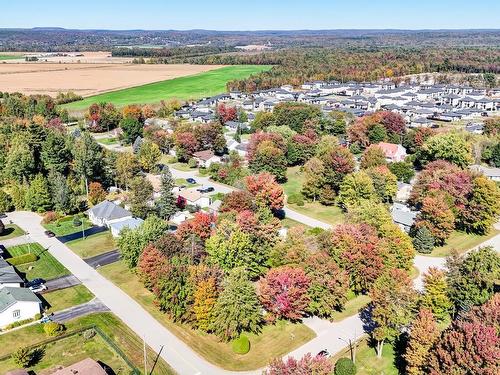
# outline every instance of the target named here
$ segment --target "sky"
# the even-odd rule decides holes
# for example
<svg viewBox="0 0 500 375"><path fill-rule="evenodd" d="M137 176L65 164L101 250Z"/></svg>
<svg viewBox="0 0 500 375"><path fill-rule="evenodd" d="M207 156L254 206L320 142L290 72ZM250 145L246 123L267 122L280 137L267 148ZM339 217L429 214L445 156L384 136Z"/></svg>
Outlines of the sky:
<svg viewBox="0 0 500 375"><path fill-rule="evenodd" d="M60 27L78 29L134 29L163 30L172 29L181 30L198 29L221 30L287 30L310 29L461 29L500 28L500 0L313 0L109 0L0 0L0 28Z"/></svg>

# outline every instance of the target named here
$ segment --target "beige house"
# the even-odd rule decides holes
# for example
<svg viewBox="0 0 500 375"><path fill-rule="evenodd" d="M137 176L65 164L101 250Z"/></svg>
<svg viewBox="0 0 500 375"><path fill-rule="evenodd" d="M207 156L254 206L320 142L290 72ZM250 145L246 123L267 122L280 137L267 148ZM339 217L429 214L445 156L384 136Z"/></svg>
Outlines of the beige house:
<svg viewBox="0 0 500 375"><path fill-rule="evenodd" d="M186 189L182 190L177 193L178 195L179 196L185 199L187 205L198 206L202 208L208 207L210 205L211 201L210 197L201 193L193 188L189 189Z"/></svg>
<svg viewBox="0 0 500 375"><path fill-rule="evenodd" d="M215 155L212 150L204 150L202 151L194 152L193 157L197 162L199 167L208 168L213 163L222 161L220 157Z"/></svg>

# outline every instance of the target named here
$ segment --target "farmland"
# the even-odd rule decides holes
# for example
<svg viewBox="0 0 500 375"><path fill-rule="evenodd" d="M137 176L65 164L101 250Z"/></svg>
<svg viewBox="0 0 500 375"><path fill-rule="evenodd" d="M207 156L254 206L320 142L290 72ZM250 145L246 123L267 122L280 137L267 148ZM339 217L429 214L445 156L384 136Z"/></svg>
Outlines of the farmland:
<svg viewBox="0 0 500 375"><path fill-rule="evenodd" d="M196 99L207 96L215 95L226 91L226 83L231 80L244 78L264 70L269 70L271 66L249 65L241 65L237 66L230 66L217 69L202 73L163 81L92 96L80 101L65 105L65 108L72 110L81 110L96 102L111 102L117 106L123 106L128 104L137 103L143 104L148 103L157 103L162 100L176 98L181 100Z"/></svg>

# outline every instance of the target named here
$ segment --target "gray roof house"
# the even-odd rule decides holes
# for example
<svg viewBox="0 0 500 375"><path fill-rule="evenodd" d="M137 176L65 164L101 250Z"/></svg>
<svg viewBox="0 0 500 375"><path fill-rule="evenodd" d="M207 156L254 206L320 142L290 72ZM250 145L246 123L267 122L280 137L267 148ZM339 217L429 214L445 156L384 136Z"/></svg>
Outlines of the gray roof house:
<svg viewBox="0 0 500 375"><path fill-rule="evenodd" d="M398 224L401 228L407 232L409 231L415 222L418 212L411 211L409 207L403 204L399 203L394 203L391 209L391 215L393 220L395 224Z"/></svg>
<svg viewBox="0 0 500 375"><path fill-rule="evenodd" d="M10 287L2 287L0 290L0 328L2 328L17 321L34 318L36 314L40 313L41 302L37 296L28 288Z"/></svg>
<svg viewBox="0 0 500 375"><path fill-rule="evenodd" d="M132 213L125 209L119 206L112 202L105 200L87 211L88 216L90 221L95 225L102 226L108 226L113 223L119 221L131 218L133 217Z"/></svg>
<svg viewBox="0 0 500 375"><path fill-rule="evenodd" d="M20 287L23 283L23 279L20 277L15 268L5 261L4 259L0 257L0 287L4 286L15 287Z"/></svg>

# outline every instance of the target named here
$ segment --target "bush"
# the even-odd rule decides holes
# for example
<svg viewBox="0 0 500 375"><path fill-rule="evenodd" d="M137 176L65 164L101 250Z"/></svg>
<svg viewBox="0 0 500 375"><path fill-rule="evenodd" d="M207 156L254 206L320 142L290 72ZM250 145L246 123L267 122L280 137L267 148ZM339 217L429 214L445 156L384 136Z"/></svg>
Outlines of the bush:
<svg viewBox="0 0 500 375"><path fill-rule="evenodd" d="M11 196L6 193L1 189L0 190L0 212L8 212L12 210L14 208Z"/></svg>
<svg viewBox="0 0 500 375"><path fill-rule="evenodd" d="M295 204L299 206L304 206L304 198L302 194L301 193L297 193L295 194L291 194L287 199L287 203L290 204Z"/></svg>
<svg viewBox="0 0 500 375"><path fill-rule="evenodd" d="M18 349L13 353L12 352L12 357L16 365L25 368L29 367L32 361L33 357L33 351L28 347L22 347Z"/></svg>
<svg viewBox="0 0 500 375"><path fill-rule="evenodd" d="M188 162L188 166L191 168L196 168L198 166L198 162L193 158L190 158Z"/></svg>
<svg viewBox="0 0 500 375"><path fill-rule="evenodd" d="M237 354L243 355L248 353L250 349L250 343L248 337L244 335L241 335L240 337L232 342L232 350Z"/></svg>
<svg viewBox="0 0 500 375"><path fill-rule="evenodd" d="M76 214L73 218L73 225L76 227L78 227L82 225L82 221L80 217L77 215Z"/></svg>
<svg viewBox="0 0 500 375"><path fill-rule="evenodd" d="M96 331L93 329L89 329L83 333L83 337L85 340L89 340L93 338L96 334Z"/></svg>
<svg viewBox="0 0 500 375"><path fill-rule="evenodd" d="M44 216L42 222L42 224L49 224L55 222L57 219L58 221L59 215L56 213L58 212L51 211L47 211Z"/></svg>
<svg viewBox="0 0 500 375"><path fill-rule="evenodd" d="M336 363L334 369L334 374L337 375L355 375L357 371L355 365L351 359L347 358L340 358Z"/></svg>
<svg viewBox="0 0 500 375"><path fill-rule="evenodd" d="M178 161L177 157L174 156L170 156L166 158L166 163L169 164L177 163Z"/></svg>
<svg viewBox="0 0 500 375"><path fill-rule="evenodd" d="M49 336L57 336L61 334L62 334L65 329L65 325L59 324L55 322L48 322L43 325L44 332Z"/></svg>
<svg viewBox="0 0 500 375"><path fill-rule="evenodd" d="M16 266L37 261L38 260L38 256L36 254L32 253L29 253L21 255L14 257L6 259L8 263L13 266Z"/></svg>
<svg viewBox="0 0 500 375"><path fill-rule="evenodd" d="M6 330L7 330L18 327L31 322L34 320L32 319L23 319L25 320L20 320L12 323L6 326L5 329Z"/></svg>

